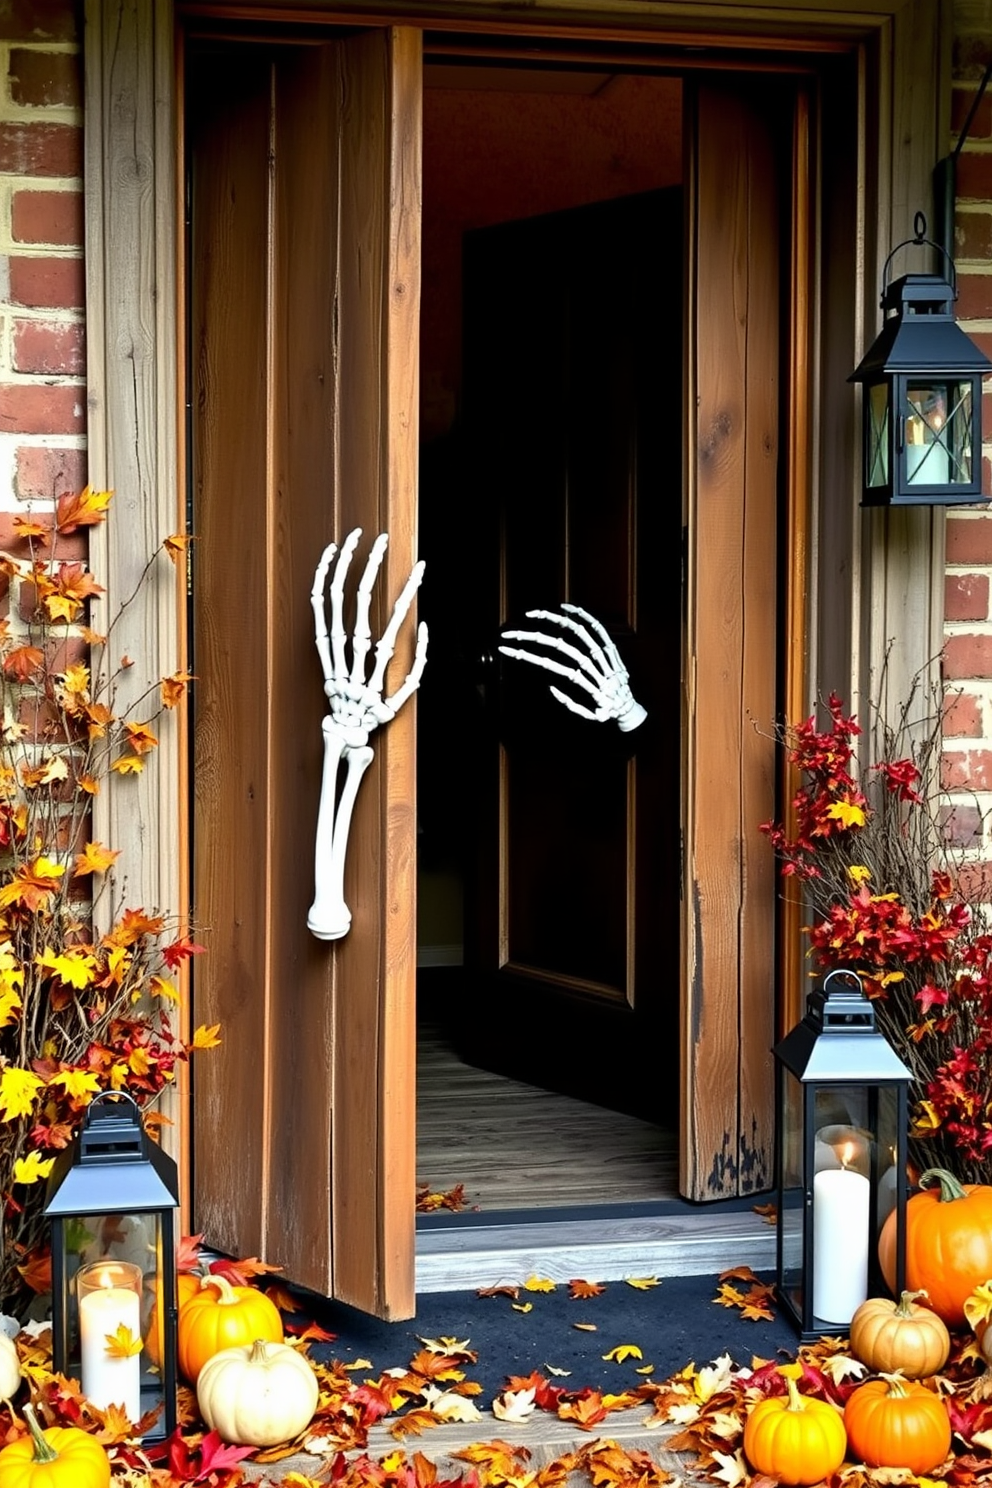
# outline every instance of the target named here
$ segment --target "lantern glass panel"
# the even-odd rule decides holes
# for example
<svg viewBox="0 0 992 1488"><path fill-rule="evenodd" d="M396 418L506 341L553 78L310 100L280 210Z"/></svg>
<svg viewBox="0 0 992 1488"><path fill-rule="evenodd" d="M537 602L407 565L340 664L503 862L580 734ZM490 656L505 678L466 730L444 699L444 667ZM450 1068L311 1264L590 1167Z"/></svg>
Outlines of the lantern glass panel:
<svg viewBox="0 0 992 1488"><path fill-rule="evenodd" d="M889 481L888 431L889 427L889 385L883 382L869 385L867 389L867 405L868 416L866 432L866 466L865 483L868 488L886 487Z"/></svg>
<svg viewBox="0 0 992 1488"><path fill-rule="evenodd" d="M162 1215L157 1212L115 1213L69 1217L61 1221L66 1283L66 1327L67 1373L81 1382L83 1393L102 1409L111 1404L122 1405L133 1422L163 1400L161 1323L156 1301L163 1293L162 1265L164 1252ZM142 1344L138 1352L128 1354L129 1342ZM116 1346L107 1343L114 1336Z"/></svg>
<svg viewBox="0 0 992 1488"><path fill-rule="evenodd" d="M973 426L972 384L970 380L940 381L913 380L908 383L902 410L907 481L908 485L939 486L970 485L972 481L972 448Z"/></svg>
<svg viewBox="0 0 992 1488"><path fill-rule="evenodd" d="M802 1318L804 1309L805 1239L806 1202L804 1178L804 1088L792 1071L782 1070L782 1107L780 1123L781 1175L779 1230L779 1284L797 1317Z"/></svg>

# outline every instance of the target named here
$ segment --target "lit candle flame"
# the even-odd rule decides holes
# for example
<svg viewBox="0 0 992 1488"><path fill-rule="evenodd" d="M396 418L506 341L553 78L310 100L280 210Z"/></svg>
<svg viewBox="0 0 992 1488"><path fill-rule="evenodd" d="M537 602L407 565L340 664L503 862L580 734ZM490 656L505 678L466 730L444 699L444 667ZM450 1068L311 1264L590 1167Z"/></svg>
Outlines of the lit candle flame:
<svg viewBox="0 0 992 1488"><path fill-rule="evenodd" d="M847 1169L853 1159L856 1150L853 1143L847 1143L841 1147L838 1153L840 1160L842 1169Z"/></svg>

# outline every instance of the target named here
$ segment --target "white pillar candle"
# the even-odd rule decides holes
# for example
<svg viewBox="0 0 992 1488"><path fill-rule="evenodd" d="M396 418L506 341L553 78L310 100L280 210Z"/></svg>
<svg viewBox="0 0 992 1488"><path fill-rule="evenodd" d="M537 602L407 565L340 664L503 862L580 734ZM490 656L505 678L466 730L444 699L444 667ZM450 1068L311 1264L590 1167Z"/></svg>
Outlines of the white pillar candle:
<svg viewBox="0 0 992 1488"><path fill-rule="evenodd" d="M866 1133L853 1126L844 1124L832 1124L818 1129L815 1135L814 1154L814 1172L830 1169L849 1168L868 1177L870 1161L869 1142Z"/></svg>
<svg viewBox="0 0 992 1488"><path fill-rule="evenodd" d="M81 1357L81 1384L84 1395L98 1408L105 1409L112 1404L122 1406L131 1423L139 1421L141 1414L140 1385L140 1353L118 1356L108 1350L108 1337L113 1337L123 1324L134 1341L141 1338L140 1309L141 1269L133 1263L106 1260L80 1269L77 1278Z"/></svg>
<svg viewBox="0 0 992 1488"><path fill-rule="evenodd" d="M814 1236L813 1312L815 1317L825 1322L848 1325L857 1307L867 1298L870 1184L866 1178L848 1168L822 1170L814 1176L813 1213Z"/></svg>

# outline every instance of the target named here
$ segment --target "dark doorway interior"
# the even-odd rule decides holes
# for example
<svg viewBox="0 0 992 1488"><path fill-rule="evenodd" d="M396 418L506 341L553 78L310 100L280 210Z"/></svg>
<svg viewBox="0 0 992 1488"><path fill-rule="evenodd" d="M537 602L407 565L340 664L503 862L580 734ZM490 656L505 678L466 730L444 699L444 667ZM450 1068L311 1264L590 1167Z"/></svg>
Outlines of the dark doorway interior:
<svg viewBox="0 0 992 1488"><path fill-rule="evenodd" d="M429 566L420 609L431 628L431 657L420 695L418 720L420 1015L418 1177L433 1187L463 1181L471 1201L512 1208L664 1197L675 1192L673 1155L679 1078L677 1029L682 362L681 84L668 77L429 64L425 73L420 552ZM610 628L650 718L634 735L574 717L549 695L547 675L497 656L500 627L523 623L529 607L557 608L564 599L585 606ZM528 1128L514 1154L492 1161L500 1129Z"/></svg>

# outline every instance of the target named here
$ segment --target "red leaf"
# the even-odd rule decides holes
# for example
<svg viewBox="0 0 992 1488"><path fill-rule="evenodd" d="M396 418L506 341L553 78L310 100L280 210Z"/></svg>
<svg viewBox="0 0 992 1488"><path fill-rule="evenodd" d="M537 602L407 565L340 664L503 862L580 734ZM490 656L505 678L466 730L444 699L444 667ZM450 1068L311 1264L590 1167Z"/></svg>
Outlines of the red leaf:
<svg viewBox="0 0 992 1488"><path fill-rule="evenodd" d="M176 1261L177 1272L197 1272L201 1269L202 1259L200 1251L200 1246L203 1236L202 1232L195 1235L181 1237L177 1248Z"/></svg>
<svg viewBox="0 0 992 1488"><path fill-rule="evenodd" d="M309 1340L324 1342L334 1341L338 1335L327 1331L315 1323L311 1323L305 1326L301 1324L294 1324L287 1322L284 1325L284 1331L298 1338L301 1342Z"/></svg>
<svg viewBox="0 0 992 1488"><path fill-rule="evenodd" d="M185 936L163 947L162 952L163 959L171 970L175 971L188 958L196 954L205 953L206 948L192 941L189 937Z"/></svg>
<svg viewBox="0 0 992 1488"><path fill-rule="evenodd" d="M249 1447L225 1444L216 1430L212 1430L203 1439L200 1450L201 1458L198 1476L194 1481L205 1479L212 1471L234 1467L238 1462L252 1455L255 1448Z"/></svg>

